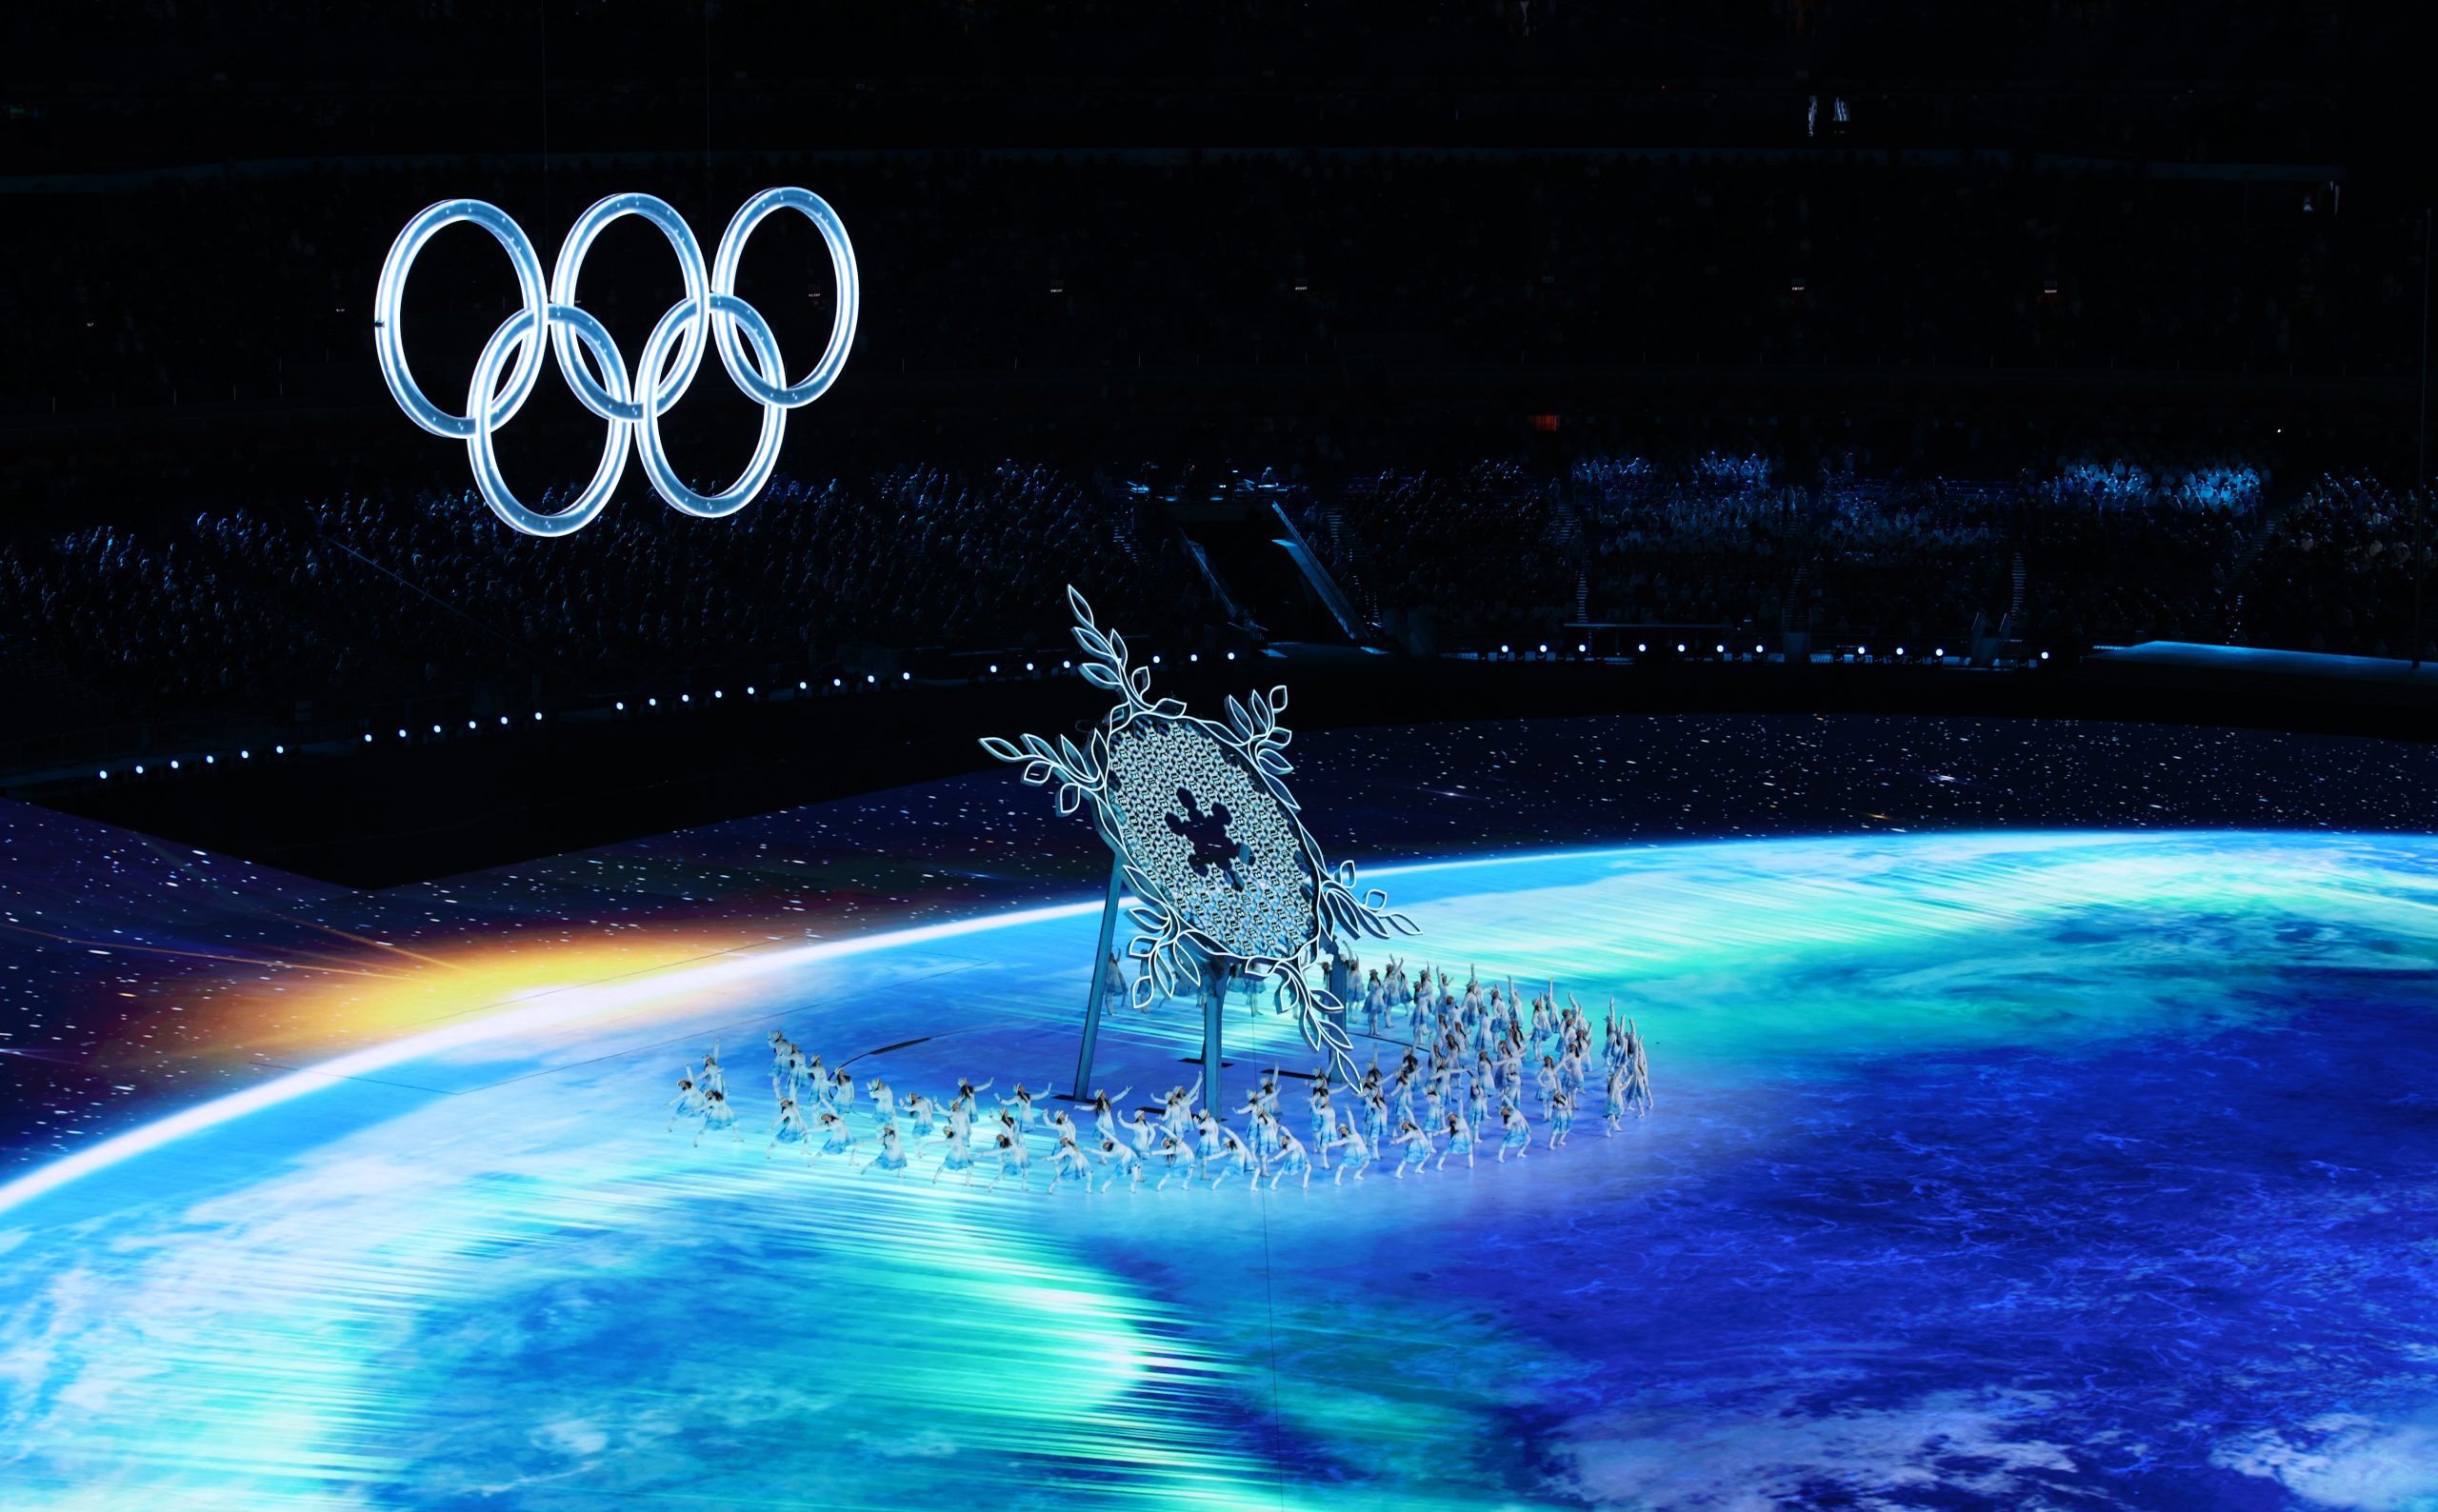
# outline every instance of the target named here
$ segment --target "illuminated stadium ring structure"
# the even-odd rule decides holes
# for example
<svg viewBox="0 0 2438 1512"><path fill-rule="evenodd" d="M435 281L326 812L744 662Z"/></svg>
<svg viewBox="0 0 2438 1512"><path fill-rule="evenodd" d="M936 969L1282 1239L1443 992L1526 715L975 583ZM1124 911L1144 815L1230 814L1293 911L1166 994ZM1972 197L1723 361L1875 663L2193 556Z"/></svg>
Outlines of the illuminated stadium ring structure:
<svg viewBox="0 0 2438 1512"><path fill-rule="evenodd" d="M730 220L709 268L691 228L666 201L645 193L613 194L593 204L572 227L546 289L537 249L514 219L488 202L459 198L431 205L408 223L385 257L375 300L375 348L390 389L409 417L431 434L467 441L477 487L492 510L512 528L535 536L565 536L591 522L622 479L632 439L655 490L676 509L702 518L725 517L749 503L769 482L783 440L787 412L817 400L836 381L851 347L858 316L859 278L850 240L829 203L803 188L774 188L751 197ZM446 411L426 395L408 366L401 316L406 279L417 255L434 234L462 221L486 229L505 249L519 285L523 305L493 331L476 363L464 413ZM807 378L789 386L777 339L760 312L734 293L737 270L749 237L766 217L783 209L800 211L820 230L829 253L840 295L828 348ZM553 513L534 510L514 497L499 468L492 437L522 408L540 377L544 331L577 400L609 427L592 478L573 504ZM686 294L655 326L631 374L606 326L577 305L577 286L589 249L611 222L638 215L663 231L677 258ZM742 475L724 491L707 495L687 487L667 458L659 420L688 391L708 346L714 346L731 380L765 410L757 446Z"/></svg>

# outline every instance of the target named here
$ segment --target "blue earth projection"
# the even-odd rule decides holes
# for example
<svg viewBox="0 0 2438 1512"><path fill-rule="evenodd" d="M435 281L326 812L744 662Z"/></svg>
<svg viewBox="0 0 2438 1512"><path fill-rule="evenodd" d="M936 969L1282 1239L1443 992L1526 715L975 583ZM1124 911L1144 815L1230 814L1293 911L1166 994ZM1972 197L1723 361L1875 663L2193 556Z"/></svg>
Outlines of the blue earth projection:
<svg viewBox="0 0 2438 1512"><path fill-rule="evenodd" d="M902 1176L769 1144L768 1032L776 1027L863 1079L944 1097L962 1076L1065 1094L1099 905L1086 897L738 950L590 981L536 984L492 1014L439 1021L129 1126L0 1187L0 1505L62 1509L617 1506L1122 1508L2432 1508L2438 1495L2438 839L2374 833L2023 830L1772 838L1477 856L1375 868L1425 931L1409 957L1632 1014L1649 1048L1655 1109L1609 1138L1588 1117L1564 1147L1349 1182L1104 1191L969 1186L922 1149ZM1195 1075L1196 1015L1112 1012L1095 1075L1130 1107ZM1262 1073L1312 1058L1263 998L1229 1004L1230 1106ZM742 1116L733 1135L668 1127L677 1075L717 1044Z"/></svg>

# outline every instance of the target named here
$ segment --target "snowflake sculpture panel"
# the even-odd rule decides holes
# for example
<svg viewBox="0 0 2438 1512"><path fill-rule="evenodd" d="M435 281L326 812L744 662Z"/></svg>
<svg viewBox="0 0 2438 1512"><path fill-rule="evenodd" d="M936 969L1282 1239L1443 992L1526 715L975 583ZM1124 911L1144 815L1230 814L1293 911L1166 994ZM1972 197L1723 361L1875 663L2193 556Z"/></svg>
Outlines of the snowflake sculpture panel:
<svg viewBox="0 0 2438 1512"><path fill-rule="evenodd" d="M1292 733L1277 721L1289 699L1284 686L1226 702L1227 725L1187 714L1181 700L1150 698L1149 669L1130 666L1123 636L1098 627L1089 603L1070 587L1083 677L1120 700L1083 746L1027 734L1017 743L989 736L981 743L995 758L1021 765L1027 785L1056 787L1059 813L1074 813L1087 803L1135 902L1128 913L1138 930L1128 950L1140 968L1131 990L1136 1007L1145 1008L1181 987L1202 985L1209 969L1277 981L1308 1043L1350 1075L1351 1042L1332 1015L1345 1005L1305 974L1347 937L1418 933L1376 889L1358 899L1351 861L1331 869L1284 780L1293 769L1284 753Z"/></svg>

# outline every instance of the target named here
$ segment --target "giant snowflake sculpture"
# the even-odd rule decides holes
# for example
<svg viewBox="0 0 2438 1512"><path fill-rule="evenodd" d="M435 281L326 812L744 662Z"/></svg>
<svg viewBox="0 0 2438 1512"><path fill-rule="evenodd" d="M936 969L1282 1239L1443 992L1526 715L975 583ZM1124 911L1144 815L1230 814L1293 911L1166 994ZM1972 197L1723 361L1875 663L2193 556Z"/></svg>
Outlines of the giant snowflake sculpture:
<svg viewBox="0 0 2438 1512"><path fill-rule="evenodd" d="M1409 918L1386 910L1386 893L1375 889L1357 899L1353 862L1330 867L1284 780L1293 770L1284 752L1292 733L1278 721L1289 701L1285 686L1226 701L1227 725L1187 714L1182 700L1149 698L1149 669L1130 666L1123 636L1098 627L1088 601L1070 587L1083 677L1121 700L1080 747L1069 738L982 739L983 747L1003 761L1021 764L1028 786L1057 786L1057 811L1070 815L1088 803L1135 900L1126 911L1139 930L1128 949L1140 967L1131 993L1138 1009L1203 979L1207 967L1237 970L1251 980L1276 979L1308 1043L1350 1076L1351 1041L1331 1014L1345 1006L1332 991L1304 975L1345 937L1419 933Z"/></svg>

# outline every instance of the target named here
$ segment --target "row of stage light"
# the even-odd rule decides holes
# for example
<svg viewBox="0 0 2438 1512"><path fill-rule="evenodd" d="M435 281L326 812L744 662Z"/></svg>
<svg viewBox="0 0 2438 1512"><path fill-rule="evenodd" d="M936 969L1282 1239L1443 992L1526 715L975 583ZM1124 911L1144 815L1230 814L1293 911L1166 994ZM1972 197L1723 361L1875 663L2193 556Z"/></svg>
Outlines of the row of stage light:
<svg viewBox="0 0 2438 1512"><path fill-rule="evenodd" d="M156 780L170 773L219 766L225 755L234 763L250 763L259 758L251 746L241 746L233 752L194 751L95 769L95 779L106 782L138 779ZM1901 645L1886 657L1873 657L1866 646L1826 655L1829 663L1962 666L1967 661L1937 647L1928 657L1910 656ZM1592 656L1588 643L1577 643L1571 659L1543 642L1520 654L1509 642L1489 652L1466 653L1479 660L1588 660L1609 664L1628 660L1622 654ZM829 677L828 688L817 688L812 679L799 679L791 692L797 696L828 696L891 686L877 673L862 673L860 685L840 674ZM1707 656L1680 641L1672 646L1674 655L1745 663L1784 659L1757 643L1750 653L1730 652L1725 643L1715 643ZM610 717L662 709L665 701L655 693L636 700L617 699L608 707L571 711L577 717ZM299 754L311 750L325 754L384 744L379 732L366 729L353 741L328 738L299 746ZM416 726L396 726L393 738L400 742L450 738L450 724L433 723L420 730ZM482 719L467 719L460 738L517 727L512 715L499 714L488 726ZM925 679L927 684L974 682L1018 675L991 662L983 675L943 680ZM677 709L690 708L696 703L691 692L680 692L665 706ZM750 683L742 689L745 700L768 700L771 695ZM269 748L270 760L290 757L290 746L278 742ZM1045 675L1037 659L1022 663L1023 675ZM915 680L911 670L899 670L894 686L909 686ZM1046 675L1073 671L1072 659L1064 659ZM726 688L713 688L707 703L726 703ZM1636 643L1635 654L1646 657L1652 654L1649 642ZM545 722L547 711L530 710L530 723ZM1228 663L1237 661L1239 652L1231 650L1217 654ZM1199 664L1202 655L1196 651L1186 656L1188 664ZM1149 659L1152 665L1164 665L1164 656L1155 652ZM2047 663L2050 654L2043 649L2036 659ZM2031 666L2027 658L2014 665ZM1669 648L1662 642L1661 655Z"/></svg>
<svg viewBox="0 0 2438 1512"><path fill-rule="evenodd" d="M157 780L169 774L221 766L225 756L233 764L258 760L255 748L242 746L233 751L195 751L94 769L97 781ZM792 689L776 689L776 697L821 697L912 685L915 673L899 669L892 684L878 673L862 673L858 684L846 675L831 675L827 688L816 686L813 679L799 679ZM1496 650L1455 653L1485 661L1579 661L1610 665L1633 661L1621 653L1593 655L1588 643L1577 643L1570 657L1542 642L1521 654L1508 642ZM1874 657L1867 647L1822 654L1826 664L1962 666L1968 661L1937 647L1928 656L1909 655L1901 645L1885 656ZM658 694L612 701L610 706L568 711L575 719L612 717L669 709L685 710L697 705L691 692L682 692L666 701ZM1066 659L1045 672L1039 660L1024 661L1021 675L990 662L984 673L957 678L925 680L927 686L979 682L1019 676L1055 676L1073 671L1072 659ZM1672 643L1673 655L1747 664L1788 659L1757 643L1749 655L1715 641L1709 653L1694 651L1689 642ZM298 746L298 753L330 754L386 744L378 730L364 730L353 741L329 737ZM451 723L394 726L396 742L451 738ZM457 738L515 729L519 722L506 713L490 720L467 719ZM742 689L744 700L768 701L775 695L750 683ZM289 743L270 745L269 760L290 756ZM2035 666L2031 658L2000 658L1993 666ZM712 688L704 706L727 703L727 689ZM1652 656L1650 642L1636 643L1636 657ZM547 712L538 708L530 712L530 723L546 722ZM1215 653L1227 662L1236 662L1239 652ZM1184 660L1197 665L1203 657L1192 651ZM1164 666L1164 656L1154 652L1149 663ZM1805 654L1794 659L1798 666L1815 659ZM2048 662L2050 652L2041 650L2036 662ZM1669 645L1662 642L1659 655L1669 655Z"/></svg>
<svg viewBox="0 0 2438 1512"><path fill-rule="evenodd" d="M156 780L168 774L221 766L225 756L233 764L257 761L255 748L242 746L233 751L194 751L93 769L97 781ZM817 687L813 679L798 679L792 690L777 689L776 696L818 697L913 684L912 671L900 669L892 683L877 673L863 673L859 684L843 675L830 676L828 688ZM667 700L656 694L612 701L610 706L569 711L571 717L613 717L668 708L684 710L697 703L689 691ZM387 744L377 730L365 730L354 740L329 737L298 745L297 754L331 754ZM399 726L393 730L396 743L451 738L452 721L420 726ZM518 723L511 715L499 714L493 723L468 718L456 738L515 728ZM926 681L926 685L982 681L1017 675L991 662L984 675ZM1038 660L1023 662L1023 674L1054 676L1073 670L1072 659L1065 659L1045 674ZM769 701L774 694L749 683L742 690L744 700ZM287 758L291 752L288 743L271 745L268 759ZM726 703L726 688L712 688L705 705ZM530 710L530 723L545 722L547 711ZM1187 654L1186 661L1197 665L1203 658L1196 652ZM1163 655L1154 652L1149 659L1152 665L1164 665ZM1226 662L1236 661L1237 651L1220 653Z"/></svg>
<svg viewBox="0 0 2438 1512"><path fill-rule="evenodd" d="M1917 652L1909 656L1901 645L1886 655L1874 657L1866 645L1824 654L1825 663L1937 666L1965 666L1969 658L1950 656L1942 646L1926 656ZM1495 654L1485 651L1454 653L1487 661L1563 660L1611 663L1630 660L1620 653L1592 654L1588 644L1577 643L1570 657L1561 650L1553 655L1550 645L1542 643L1532 651L1518 653L1511 644L1502 644ZM1769 653L1764 644L1755 644L1749 653L1731 651L1725 643L1714 643L1711 654L1691 650L1688 643L1674 643L1673 654L1709 661L1746 662L1778 660L1802 665L1818 659L1806 652L1789 659L1782 653ZM2032 658L1999 658L1990 665L2032 666ZM1635 644L1635 656L1646 657L1652 655L1649 642ZM2048 662L2051 653L2044 649L2037 653L2037 662ZM1663 643L1660 655L1668 653L1668 647Z"/></svg>

